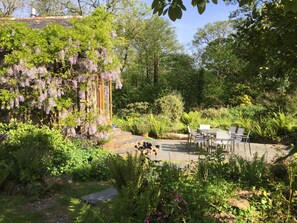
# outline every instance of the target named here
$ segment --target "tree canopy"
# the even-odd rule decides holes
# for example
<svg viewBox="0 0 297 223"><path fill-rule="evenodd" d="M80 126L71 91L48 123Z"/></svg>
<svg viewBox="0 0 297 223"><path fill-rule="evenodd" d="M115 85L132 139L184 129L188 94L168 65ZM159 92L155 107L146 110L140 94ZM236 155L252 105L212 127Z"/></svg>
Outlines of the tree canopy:
<svg viewBox="0 0 297 223"><path fill-rule="evenodd" d="M163 15L168 14L169 18L174 21L177 19L181 19L182 17L183 11L186 11L186 8L184 4L183 5L183 0L153 0L152 6L153 12L154 14ZM284 5L284 10L290 12L297 12L297 2L293 0L275 0L273 1L278 2ZM196 7L199 13L200 14L204 13L205 10L208 3L210 3L210 0L192 0L191 3L193 7ZM220 0L227 3L232 2L237 2L239 5L241 7L245 5L250 4L257 2L257 0L237 0L233 1L227 0ZM211 0L212 3L217 4L219 0Z"/></svg>

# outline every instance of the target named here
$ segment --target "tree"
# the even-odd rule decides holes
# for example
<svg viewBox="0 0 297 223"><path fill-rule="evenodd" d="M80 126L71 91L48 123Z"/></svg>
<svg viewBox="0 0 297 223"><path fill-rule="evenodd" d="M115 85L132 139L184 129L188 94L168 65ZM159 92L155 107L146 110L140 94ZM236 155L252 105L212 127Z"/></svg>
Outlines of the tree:
<svg viewBox="0 0 297 223"><path fill-rule="evenodd" d="M8 17L12 15L16 10L22 8L24 5L24 0L0 0L0 17Z"/></svg>
<svg viewBox="0 0 297 223"><path fill-rule="evenodd" d="M297 13L285 11L285 6L274 1L265 3L262 7L254 6L242 23L237 26L238 31L235 36L236 40L236 50L241 58L248 63L245 69L246 76L252 81L255 86L259 86L263 92L277 92L284 95L284 94L292 92L297 83L296 66L297 61L296 57L297 45L296 47L297 32L296 28L297 18Z"/></svg>
<svg viewBox="0 0 297 223"><path fill-rule="evenodd" d="M139 63L143 65L143 71L140 73L145 74L147 81L151 82L156 85L158 83L160 75L161 58L166 54L173 52L181 48L179 44L178 45L176 34L174 28L171 27L169 22L156 16L144 20L144 25L142 31L135 41L135 47L137 50L137 54L139 59Z"/></svg>
<svg viewBox="0 0 297 223"><path fill-rule="evenodd" d="M169 21L163 19L157 16L153 16L149 18L142 19L138 21L131 20L132 23L137 22L130 28L135 27L128 33L124 33L130 38L129 45L129 60L127 60L125 68L122 75L124 84L123 89L119 92L115 90L114 104L117 105L116 109L123 105L122 101L129 103L140 101L152 102L168 89L164 86L168 86L164 82L164 75L166 72L166 66L164 59L167 55L175 52L182 47L178 44L174 28L171 27ZM127 26L130 27L131 23Z"/></svg>
<svg viewBox="0 0 297 223"><path fill-rule="evenodd" d="M31 4L31 7L35 8L38 14L38 16L54 16L73 15L83 15L84 11L80 1L77 1L77 6L74 2L66 0L37 0L35 1L31 1L30 6Z"/></svg>
<svg viewBox="0 0 297 223"><path fill-rule="evenodd" d="M126 11L129 11L128 7L129 8L135 4L135 1L129 0L75 0L71 1L67 0L32 0L30 5L38 11L38 15L45 16L73 15L88 15L97 8L100 7L104 8L104 10L111 12L115 14L120 14Z"/></svg>
<svg viewBox="0 0 297 223"><path fill-rule="evenodd" d="M193 58L186 54L167 54L164 59L164 65L166 71L163 78L166 80L162 82L166 84L162 86L172 92L179 92L184 100L186 110L189 110L193 107L198 107L202 102L204 98L203 91L204 81L203 76L203 72L195 67L195 62Z"/></svg>
<svg viewBox="0 0 297 223"><path fill-rule="evenodd" d="M234 46L234 41L231 34L235 32L231 21L221 21L210 24L206 24L203 28L198 29L194 36L193 45L196 50L195 55L199 65L204 68L204 89L203 94L205 97L205 106L219 106L228 104L229 98L229 89L234 87L238 83L242 81L240 77L244 62L240 60L233 50Z"/></svg>
<svg viewBox="0 0 297 223"><path fill-rule="evenodd" d="M205 51L207 46L212 42L215 41L222 40L229 37L229 36L234 30L231 22L229 21L218 21L218 22L206 24L203 28L199 28L195 34L192 43L195 50L194 55L195 55L197 59L197 63L201 65L202 60L202 56Z"/></svg>
<svg viewBox="0 0 297 223"><path fill-rule="evenodd" d="M177 19L181 19L183 11L186 11L186 8L183 3L183 0L153 0L152 7L154 15L156 12L159 16L163 14L164 15L168 13L169 18L174 21ZM284 6L284 10L288 12L297 12L297 2L292 0L277 0L275 1L280 2ZM206 8L206 4L210 2L210 0L192 0L191 3L193 7L196 7L200 15L204 12ZM245 6L243 5L251 4L257 1L258 0L235 0L233 1L238 2L240 7ZM212 0L213 3L216 4L218 3L218 0ZM230 2L230 0L223 0L226 4ZM271 0L267 0L268 3Z"/></svg>

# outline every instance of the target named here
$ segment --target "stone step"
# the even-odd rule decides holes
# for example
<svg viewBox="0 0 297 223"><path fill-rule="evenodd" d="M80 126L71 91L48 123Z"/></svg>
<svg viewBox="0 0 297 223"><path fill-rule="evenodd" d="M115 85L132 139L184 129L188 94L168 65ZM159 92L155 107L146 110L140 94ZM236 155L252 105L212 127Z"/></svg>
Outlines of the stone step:
<svg viewBox="0 0 297 223"><path fill-rule="evenodd" d="M145 141L151 141L151 140L145 137L136 135L132 135L132 133L126 131L122 131L119 129L113 129L113 131L111 133L111 141L105 144L103 147L108 150L114 151L119 154L123 154L127 152L134 152L135 150L135 146L137 146Z"/></svg>
<svg viewBox="0 0 297 223"><path fill-rule="evenodd" d="M124 132L124 131L115 135L111 135L111 139L114 141L122 141L130 139L134 137L135 136L131 134L133 133L128 132Z"/></svg>
<svg viewBox="0 0 297 223"><path fill-rule="evenodd" d="M111 136L124 135L122 134L127 135L132 135L132 133L127 131L123 131L120 129L117 128L113 129L110 133Z"/></svg>
<svg viewBox="0 0 297 223"><path fill-rule="evenodd" d="M86 195L82 196L81 199L92 205L96 205L99 202L105 202L110 200L118 195L118 192L113 186L102 191Z"/></svg>

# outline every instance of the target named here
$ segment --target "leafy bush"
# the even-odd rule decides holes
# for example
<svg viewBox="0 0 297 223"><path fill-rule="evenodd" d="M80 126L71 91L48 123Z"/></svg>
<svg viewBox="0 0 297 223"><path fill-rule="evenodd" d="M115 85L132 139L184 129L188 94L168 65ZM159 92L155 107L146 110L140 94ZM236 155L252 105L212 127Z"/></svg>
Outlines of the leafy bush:
<svg viewBox="0 0 297 223"><path fill-rule="evenodd" d="M202 119L201 115L202 114L196 111L194 112L192 111L188 113L183 113L183 114L180 119L180 120L184 125L189 126L192 128L196 129L199 125L200 124L202 123L204 119Z"/></svg>
<svg viewBox="0 0 297 223"><path fill-rule="evenodd" d="M121 123L117 122L120 124L119 127L124 130L127 131L131 132L132 134L136 134L136 135L144 133L148 133L150 131L150 127L147 116L143 115L144 116L136 117L126 117L125 120L122 120Z"/></svg>
<svg viewBox="0 0 297 223"><path fill-rule="evenodd" d="M131 103L126 106L126 108L122 109L120 113L120 115L124 117L128 116L139 117L137 116L148 114L149 110L150 110L148 102L134 102L136 103Z"/></svg>
<svg viewBox="0 0 297 223"><path fill-rule="evenodd" d="M204 109L200 111L201 115L202 118L206 118L211 119L221 118L225 116L229 116L229 114L228 109L222 107L220 108L212 108Z"/></svg>
<svg viewBox="0 0 297 223"><path fill-rule="evenodd" d="M9 138L5 139L0 145L0 172L3 173L0 177L0 183L3 183L7 180L25 184L39 181L43 182L46 178L63 174L75 173L75 175L82 179L109 179L107 169L104 165L104 158L108 155L97 148L90 149L91 147L89 144L75 143L63 137L60 131L49 129L46 125L39 128L31 124L15 123L6 126L6 133Z"/></svg>
<svg viewBox="0 0 297 223"><path fill-rule="evenodd" d="M120 191L125 187L132 186L130 187L140 188L142 182L143 176L144 164L143 166L144 160L143 156L142 156L137 153L133 155L133 154L128 153L126 158L124 158L120 156L109 156L107 160L107 166L109 167L111 174L112 178L114 179L113 183L115 187L118 191Z"/></svg>
<svg viewBox="0 0 297 223"><path fill-rule="evenodd" d="M150 136L157 138L161 138L164 133L166 133L167 128L168 124L168 120L166 118L159 116L155 116L151 114L149 115L148 116L148 121L150 128Z"/></svg>
<svg viewBox="0 0 297 223"><path fill-rule="evenodd" d="M74 179L83 181L90 180L107 180L111 179L110 171L106 164L106 159L110 153L101 149L96 147L91 141L85 140L77 139L73 142L77 149L72 152L72 157L76 157L76 164L73 168L72 172Z"/></svg>
<svg viewBox="0 0 297 223"><path fill-rule="evenodd" d="M167 117L173 121L175 121L179 120L179 119L183 113L184 107L181 95L179 94L174 93L162 97L162 98L157 99L154 104L155 110L157 114L161 114Z"/></svg>
<svg viewBox="0 0 297 223"><path fill-rule="evenodd" d="M65 173L69 173L75 164L75 160L71 156L71 150L76 149L70 141L63 138L59 131L55 130L51 130L45 126L38 128L31 124L16 123L9 126L9 130L5 133L9 136L9 140L4 140L0 147L0 154L1 159L7 166L9 174L8 178L24 183L41 180L49 176L53 176Z"/></svg>

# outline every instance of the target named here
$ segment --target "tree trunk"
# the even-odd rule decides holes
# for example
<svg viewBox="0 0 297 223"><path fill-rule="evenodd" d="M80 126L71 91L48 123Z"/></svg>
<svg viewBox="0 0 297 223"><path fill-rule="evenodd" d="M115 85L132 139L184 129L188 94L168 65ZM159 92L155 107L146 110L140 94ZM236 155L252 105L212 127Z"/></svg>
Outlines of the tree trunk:
<svg viewBox="0 0 297 223"><path fill-rule="evenodd" d="M154 78L153 80L155 86L158 82L159 78L159 69L160 61L158 53L154 54L154 66L153 64L154 68Z"/></svg>

